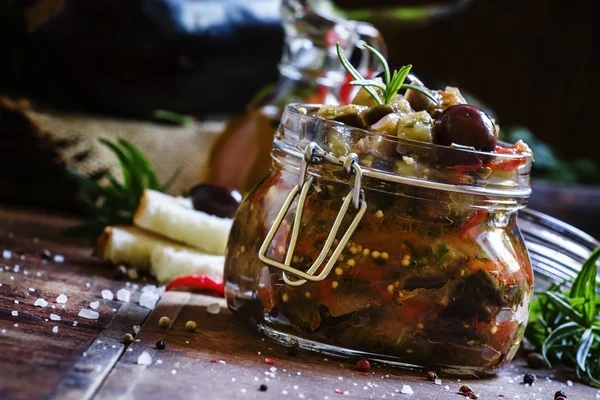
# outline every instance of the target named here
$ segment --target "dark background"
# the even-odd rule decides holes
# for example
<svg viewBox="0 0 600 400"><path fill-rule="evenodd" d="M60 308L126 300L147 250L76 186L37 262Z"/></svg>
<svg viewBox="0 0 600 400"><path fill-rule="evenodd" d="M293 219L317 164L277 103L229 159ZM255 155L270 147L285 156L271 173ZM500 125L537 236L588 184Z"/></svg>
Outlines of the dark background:
<svg viewBox="0 0 600 400"><path fill-rule="evenodd" d="M262 86L277 79L276 64L281 56L282 32L276 21L255 19L252 15L252 8L272 9L278 5L277 0L224 0L220 3L227 10L239 9L240 18L207 31L180 32L176 15L179 6L188 1L144 0L83 2L79 1L0 0L0 92L29 94L66 107L139 117L149 117L153 109L162 108L184 113L231 113L239 111ZM523 124L567 157L582 156L598 160L599 136L596 131L599 79L592 56L596 50L595 41L598 29L592 1L524 0L485 1L474 0L466 9L456 14L424 23L396 20L379 16L370 21L381 30L388 43L391 64L413 64L415 72L431 86L453 84L473 94L494 110L501 125ZM52 4L64 4L56 19L51 18L27 33L27 6L47 3L46 12L52 14ZM375 10L390 6L442 3L446 1L370 0L367 5ZM363 0L334 0L343 9L366 8Z"/></svg>

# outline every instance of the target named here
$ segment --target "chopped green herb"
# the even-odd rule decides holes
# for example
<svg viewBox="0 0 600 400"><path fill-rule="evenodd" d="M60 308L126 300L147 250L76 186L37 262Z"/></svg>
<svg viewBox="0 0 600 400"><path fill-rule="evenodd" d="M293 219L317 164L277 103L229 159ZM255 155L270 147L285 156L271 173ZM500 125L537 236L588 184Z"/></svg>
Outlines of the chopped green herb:
<svg viewBox="0 0 600 400"><path fill-rule="evenodd" d="M384 71L384 78L383 82L373 79L367 79L363 78L346 57L343 52L338 42L336 45L338 56L342 65L352 77L354 80L349 83L352 86L359 86L365 89L366 92L374 98L379 105L390 103L401 89L408 89L416 91L424 95L437 104L435 97L426 89L422 87L408 84L403 84L412 67L410 64L402 67L398 70L390 71L389 66L384 56L374 48L366 44L362 45L378 59L382 66ZM375 89L379 89L382 93L381 97Z"/></svg>

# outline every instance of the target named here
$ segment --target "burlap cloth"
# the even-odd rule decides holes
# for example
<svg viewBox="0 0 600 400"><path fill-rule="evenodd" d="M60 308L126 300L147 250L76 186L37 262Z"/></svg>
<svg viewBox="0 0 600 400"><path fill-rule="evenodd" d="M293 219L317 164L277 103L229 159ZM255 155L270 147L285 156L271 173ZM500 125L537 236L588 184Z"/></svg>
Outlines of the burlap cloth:
<svg viewBox="0 0 600 400"><path fill-rule="evenodd" d="M64 168L73 168L89 176L97 177L110 168L118 175L118 162L110 150L98 142L97 138L115 139L119 137L126 138L138 146L146 155L154 166L161 181L166 181L177 168L181 167L180 177L169 191L174 194L178 194L204 179L209 153L215 139L224 127L224 121L195 122L186 126L176 126L144 121L129 120L99 116L57 112L36 106L25 100L16 101L0 96L0 151L13 162L0 169L0 198L26 202L54 204L72 204L75 190L64 172Z"/></svg>

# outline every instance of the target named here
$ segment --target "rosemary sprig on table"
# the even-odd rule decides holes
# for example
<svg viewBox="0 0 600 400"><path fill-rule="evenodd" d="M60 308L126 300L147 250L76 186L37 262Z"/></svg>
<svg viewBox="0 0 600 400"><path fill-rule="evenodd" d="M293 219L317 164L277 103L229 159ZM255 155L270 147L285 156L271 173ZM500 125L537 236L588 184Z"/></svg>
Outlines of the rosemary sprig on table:
<svg viewBox="0 0 600 400"><path fill-rule="evenodd" d="M550 367L552 361L558 361L575 366L578 379L586 381L592 386L600 387L600 317L598 310L600 303L596 290L597 262L600 257L600 246L591 255L583 264L582 268L573 282L570 290L563 290L569 282L553 285L546 292L537 293L538 299L533 303L526 334L527 339L539 350Z"/></svg>
<svg viewBox="0 0 600 400"><path fill-rule="evenodd" d="M374 48L366 44L363 44L364 48L371 52L379 61L382 65L384 76L383 82L375 79L367 79L363 78L346 57L343 52L339 43L336 43L337 54L342 65L354 80L349 83L352 86L358 86L363 87L366 92L374 98L379 105L390 103L401 89L408 89L416 91L426 96L435 103L438 101L425 88L410 84L405 84L404 82L412 67L411 64L401 67L399 71L395 70L391 72L388 64L384 56ZM380 93L375 90L378 89Z"/></svg>
<svg viewBox="0 0 600 400"><path fill-rule="evenodd" d="M100 138L100 143L109 148L118 159L123 179L119 180L109 171L104 174L105 184L100 180L93 179L73 169L67 170L68 174L76 181L80 189L78 199L85 211L93 217L93 222L85 223L70 229L66 233L76 235L96 235L101 233L106 225L131 225L133 217L145 189L150 189L163 192L169 189L175 181L180 172L179 168L163 185L159 182L155 169L143 153L133 144L125 139L121 138L114 142Z"/></svg>

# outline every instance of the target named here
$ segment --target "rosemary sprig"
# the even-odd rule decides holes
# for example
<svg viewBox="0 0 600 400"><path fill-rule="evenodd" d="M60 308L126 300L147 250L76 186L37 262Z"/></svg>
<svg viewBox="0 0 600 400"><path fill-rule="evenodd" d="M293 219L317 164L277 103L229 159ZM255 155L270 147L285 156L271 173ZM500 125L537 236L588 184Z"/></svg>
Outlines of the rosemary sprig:
<svg viewBox="0 0 600 400"><path fill-rule="evenodd" d="M563 290L569 281L554 285L544 292L537 293L538 298L533 304L526 332L526 336L541 352L549 367L553 361L558 361L575 366L577 377L595 387L600 387L600 316L598 312L599 303L596 291L597 262L600 257L600 246L591 255L584 263L580 271L571 286L571 290Z"/></svg>
<svg viewBox="0 0 600 400"><path fill-rule="evenodd" d="M186 115L181 114L166 110L157 109L153 111L153 117L158 120L162 120L170 122L177 125L185 126L191 124L193 121L193 117Z"/></svg>
<svg viewBox="0 0 600 400"><path fill-rule="evenodd" d="M376 80L363 78L346 57L343 52L338 41L336 44L337 55L342 65L354 80L349 83L352 86L359 86L365 89L369 95L371 95L379 105L390 103L401 89L408 89L416 91L424 95L437 104L437 100L432 95L429 91L422 87L404 83L412 67L410 64L402 67L399 71L395 70L391 72L388 64L384 56L374 48L366 44L363 44L364 48L371 52L379 61L382 66L384 75L383 82Z"/></svg>
<svg viewBox="0 0 600 400"><path fill-rule="evenodd" d="M121 182L110 172L105 173L106 184L101 183L73 169L68 169L67 173L75 180L79 187L78 199L83 208L94 220L69 229L65 233L73 235L99 235L107 225L131 225L134 214L145 189L150 189L164 192L170 188L180 173L180 168L163 184L159 182L155 169L143 153L133 144L125 139L121 138L114 142L100 138L99 142L110 149L115 155L119 162L123 178Z"/></svg>

